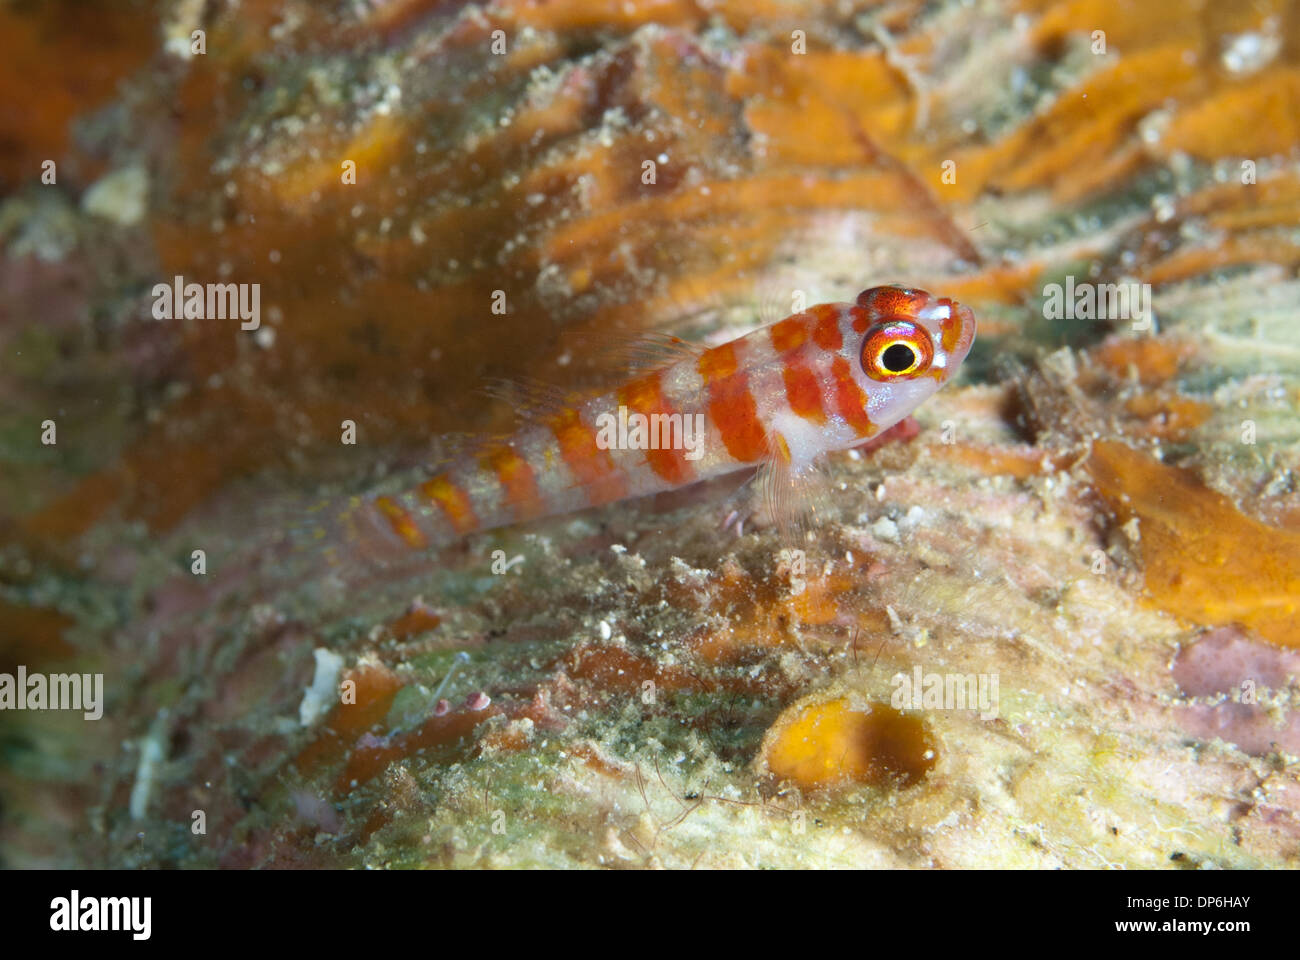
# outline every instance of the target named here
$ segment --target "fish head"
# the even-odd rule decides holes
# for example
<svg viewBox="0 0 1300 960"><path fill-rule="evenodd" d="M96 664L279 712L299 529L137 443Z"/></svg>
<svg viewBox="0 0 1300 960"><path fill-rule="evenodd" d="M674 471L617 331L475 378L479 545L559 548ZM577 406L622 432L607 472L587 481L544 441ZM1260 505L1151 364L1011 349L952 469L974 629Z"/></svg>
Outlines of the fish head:
<svg viewBox="0 0 1300 960"><path fill-rule="evenodd" d="M977 333L974 312L951 298L935 296L923 290L900 286L879 286L861 292L850 310L855 338L850 348L856 350L855 378L868 398L868 411L873 422L883 427L901 420L951 378L970 351Z"/></svg>

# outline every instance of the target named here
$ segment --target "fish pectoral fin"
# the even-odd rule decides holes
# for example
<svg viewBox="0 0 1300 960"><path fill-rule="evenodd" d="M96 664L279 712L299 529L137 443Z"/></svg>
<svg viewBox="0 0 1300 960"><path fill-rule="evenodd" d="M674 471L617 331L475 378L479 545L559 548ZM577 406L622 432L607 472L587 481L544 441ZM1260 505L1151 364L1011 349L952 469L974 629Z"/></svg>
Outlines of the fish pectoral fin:
<svg viewBox="0 0 1300 960"><path fill-rule="evenodd" d="M821 458L801 465L791 461L788 448L778 433L773 440L773 450L760 466L751 482L760 521L775 525L783 540L797 543L805 541L807 533L817 527L831 511L831 485L825 461Z"/></svg>

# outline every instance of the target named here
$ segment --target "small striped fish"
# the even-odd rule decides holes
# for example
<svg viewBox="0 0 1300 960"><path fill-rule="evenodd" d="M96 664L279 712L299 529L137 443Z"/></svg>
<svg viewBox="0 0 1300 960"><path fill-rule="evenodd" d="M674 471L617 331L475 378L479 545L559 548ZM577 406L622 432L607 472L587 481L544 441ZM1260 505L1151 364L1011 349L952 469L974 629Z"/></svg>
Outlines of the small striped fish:
<svg viewBox="0 0 1300 960"><path fill-rule="evenodd" d="M695 349L678 340L680 358L635 376L614 391L564 403L553 399L536 402L533 420L510 437L484 443L452 460L439 472L400 494L359 499L349 512L353 535L378 547L422 550L447 545L470 533L664 491L755 466L760 496L779 525L797 517L801 510L801 487L826 452L858 447L905 417L952 376L972 346L977 326L969 308L920 290L885 285L866 290L852 303L822 304L711 349Z"/></svg>

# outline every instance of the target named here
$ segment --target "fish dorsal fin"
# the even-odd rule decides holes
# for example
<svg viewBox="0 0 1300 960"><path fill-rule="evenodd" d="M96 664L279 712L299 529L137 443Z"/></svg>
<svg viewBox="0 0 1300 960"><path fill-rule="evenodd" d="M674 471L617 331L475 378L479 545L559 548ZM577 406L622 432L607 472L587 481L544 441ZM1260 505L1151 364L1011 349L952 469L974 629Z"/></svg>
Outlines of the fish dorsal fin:
<svg viewBox="0 0 1300 960"><path fill-rule="evenodd" d="M452 463L471 455L487 444L499 438L498 435L484 433L450 432L437 435L430 442L428 451L417 469L429 473L443 468Z"/></svg>
<svg viewBox="0 0 1300 960"><path fill-rule="evenodd" d="M769 326L796 312L790 309L789 298L785 298L773 288L765 288L760 291L756 303L756 316L760 326Z"/></svg>
<svg viewBox="0 0 1300 960"><path fill-rule="evenodd" d="M525 423L536 423L558 414L581 398L582 394L530 377L512 378L490 378L484 381L479 392L488 397L506 404L513 409L518 420Z"/></svg>
<svg viewBox="0 0 1300 960"><path fill-rule="evenodd" d="M651 332L628 333L608 330L599 334L575 334L564 338L566 360L563 365L572 367L592 380L574 388L561 387L533 377L489 378L480 386L479 393L511 406L521 423L535 423L545 420L579 404L594 394L615 387L643 371L665 367L685 360L696 361L705 349L669 334Z"/></svg>
<svg viewBox="0 0 1300 960"><path fill-rule="evenodd" d="M816 304L830 301L819 279L791 270L786 270L773 273L756 286L754 304L759 324L768 326L787 317L805 312Z"/></svg>
<svg viewBox="0 0 1300 960"><path fill-rule="evenodd" d="M689 360L697 360L705 349L672 334L651 332L630 338L622 344L607 343L605 348L613 358L622 358L626 363L628 370L633 372L658 368Z"/></svg>
<svg viewBox="0 0 1300 960"><path fill-rule="evenodd" d="M579 333L564 337L565 354L577 368L605 376L628 375L669 366L680 362L697 360L706 348L671 334L660 332L636 332L612 330L598 333Z"/></svg>

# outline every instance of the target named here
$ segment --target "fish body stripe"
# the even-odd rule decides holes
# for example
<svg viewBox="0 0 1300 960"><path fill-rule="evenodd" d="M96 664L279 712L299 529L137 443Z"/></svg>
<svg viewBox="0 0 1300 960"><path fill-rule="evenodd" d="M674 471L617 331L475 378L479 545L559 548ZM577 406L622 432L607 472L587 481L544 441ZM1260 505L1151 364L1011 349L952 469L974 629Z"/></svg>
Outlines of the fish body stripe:
<svg viewBox="0 0 1300 960"><path fill-rule="evenodd" d="M786 354L798 350L806 342L808 335L808 325L806 316L801 314L789 317L772 325L771 329L770 338L773 349L779 354Z"/></svg>
<svg viewBox="0 0 1300 960"><path fill-rule="evenodd" d="M735 373L738 365L737 354L737 341L732 341L708 350L701 356L698 362L699 373L703 378L706 386L724 381Z"/></svg>
<svg viewBox="0 0 1300 960"><path fill-rule="evenodd" d="M839 307L833 304L824 304L811 308L808 312L813 319L812 336L813 342L823 350L831 352L839 351L843 345L843 338L840 325L842 315Z"/></svg>
<svg viewBox="0 0 1300 960"><path fill-rule="evenodd" d="M495 475L504 493L505 505L509 507L513 519L517 522L533 519L544 514L546 510L532 465L509 444L497 444L485 449L480 459L481 465Z"/></svg>
<svg viewBox="0 0 1300 960"><path fill-rule="evenodd" d="M785 363L782 372L785 389L785 399L791 411L803 419L820 424L825 423L826 419L821 384L813 370L804 362L792 360Z"/></svg>
<svg viewBox="0 0 1300 960"><path fill-rule="evenodd" d="M733 341L706 352L699 360L699 370L704 379L709 419L732 459L738 463L752 463L761 460L767 453L769 447L767 433L760 419L757 402L750 389L749 375L739 364L740 341Z"/></svg>
<svg viewBox="0 0 1300 960"><path fill-rule="evenodd" d="M822 350L832 352L840 350L843 344L843 337L841 327L842 314L839 306L832 304L822 304L773 324L769 338L773 349L779 354L786 354L800 349L809 339Z"/></svg>
<svg viewBox="0 0 1300 960"><path fill-rule="evenodd" d="M449 473L443 472L434 476L419 487L420 492L432 503L439 507L458 534L465 534L479 528L480 522L469 495L460 485L453 481Z"/></svg>
<svg viewBox="0 0 1300 960"><path fill-rule="evenodd" d="M404 543L415 549L421 549L428 546L429 541L410 513L392 498L387 496L380 496L373 503L387 521L393 531Z"/></svg>
<svg viewBox="0 0 1300 960"><path fill-rule="evenodd" d="M831 372L834 379L833 396L834 410L853 430L858 437L869 437L874 431L874 427L867 413L868 399L852 376L848 362L841 356L837 356L832 360Z"/></svg>
<svg viewBox="0 0 1300 960"><path fill-rule="evenodd" d="M614 501L626 495L626 485L608 450L603 450L598 446L596 429L584 421L576 409L568 409L550 418L549 423L560 448L560 452L576 483L581 484L588 492L590 504L594 506Z"/></svg>
<svg viewBox="0 0 1300 960"><path fill-rule="evenodd" d="M646 417L653 432L657 423L670 423L656 418L676 416L680 422L682 411L674 408L664 396L660 374L656 372L633 380L618 391L619 404L628 408L629 413L637 413ZM645 460L656 475L669 485L676 486L691 482L695 479L695 472L690 462L685 459L686 450L660 446L656 448L644 450ZM656 440L671 439L657 436Z"/></svg>

